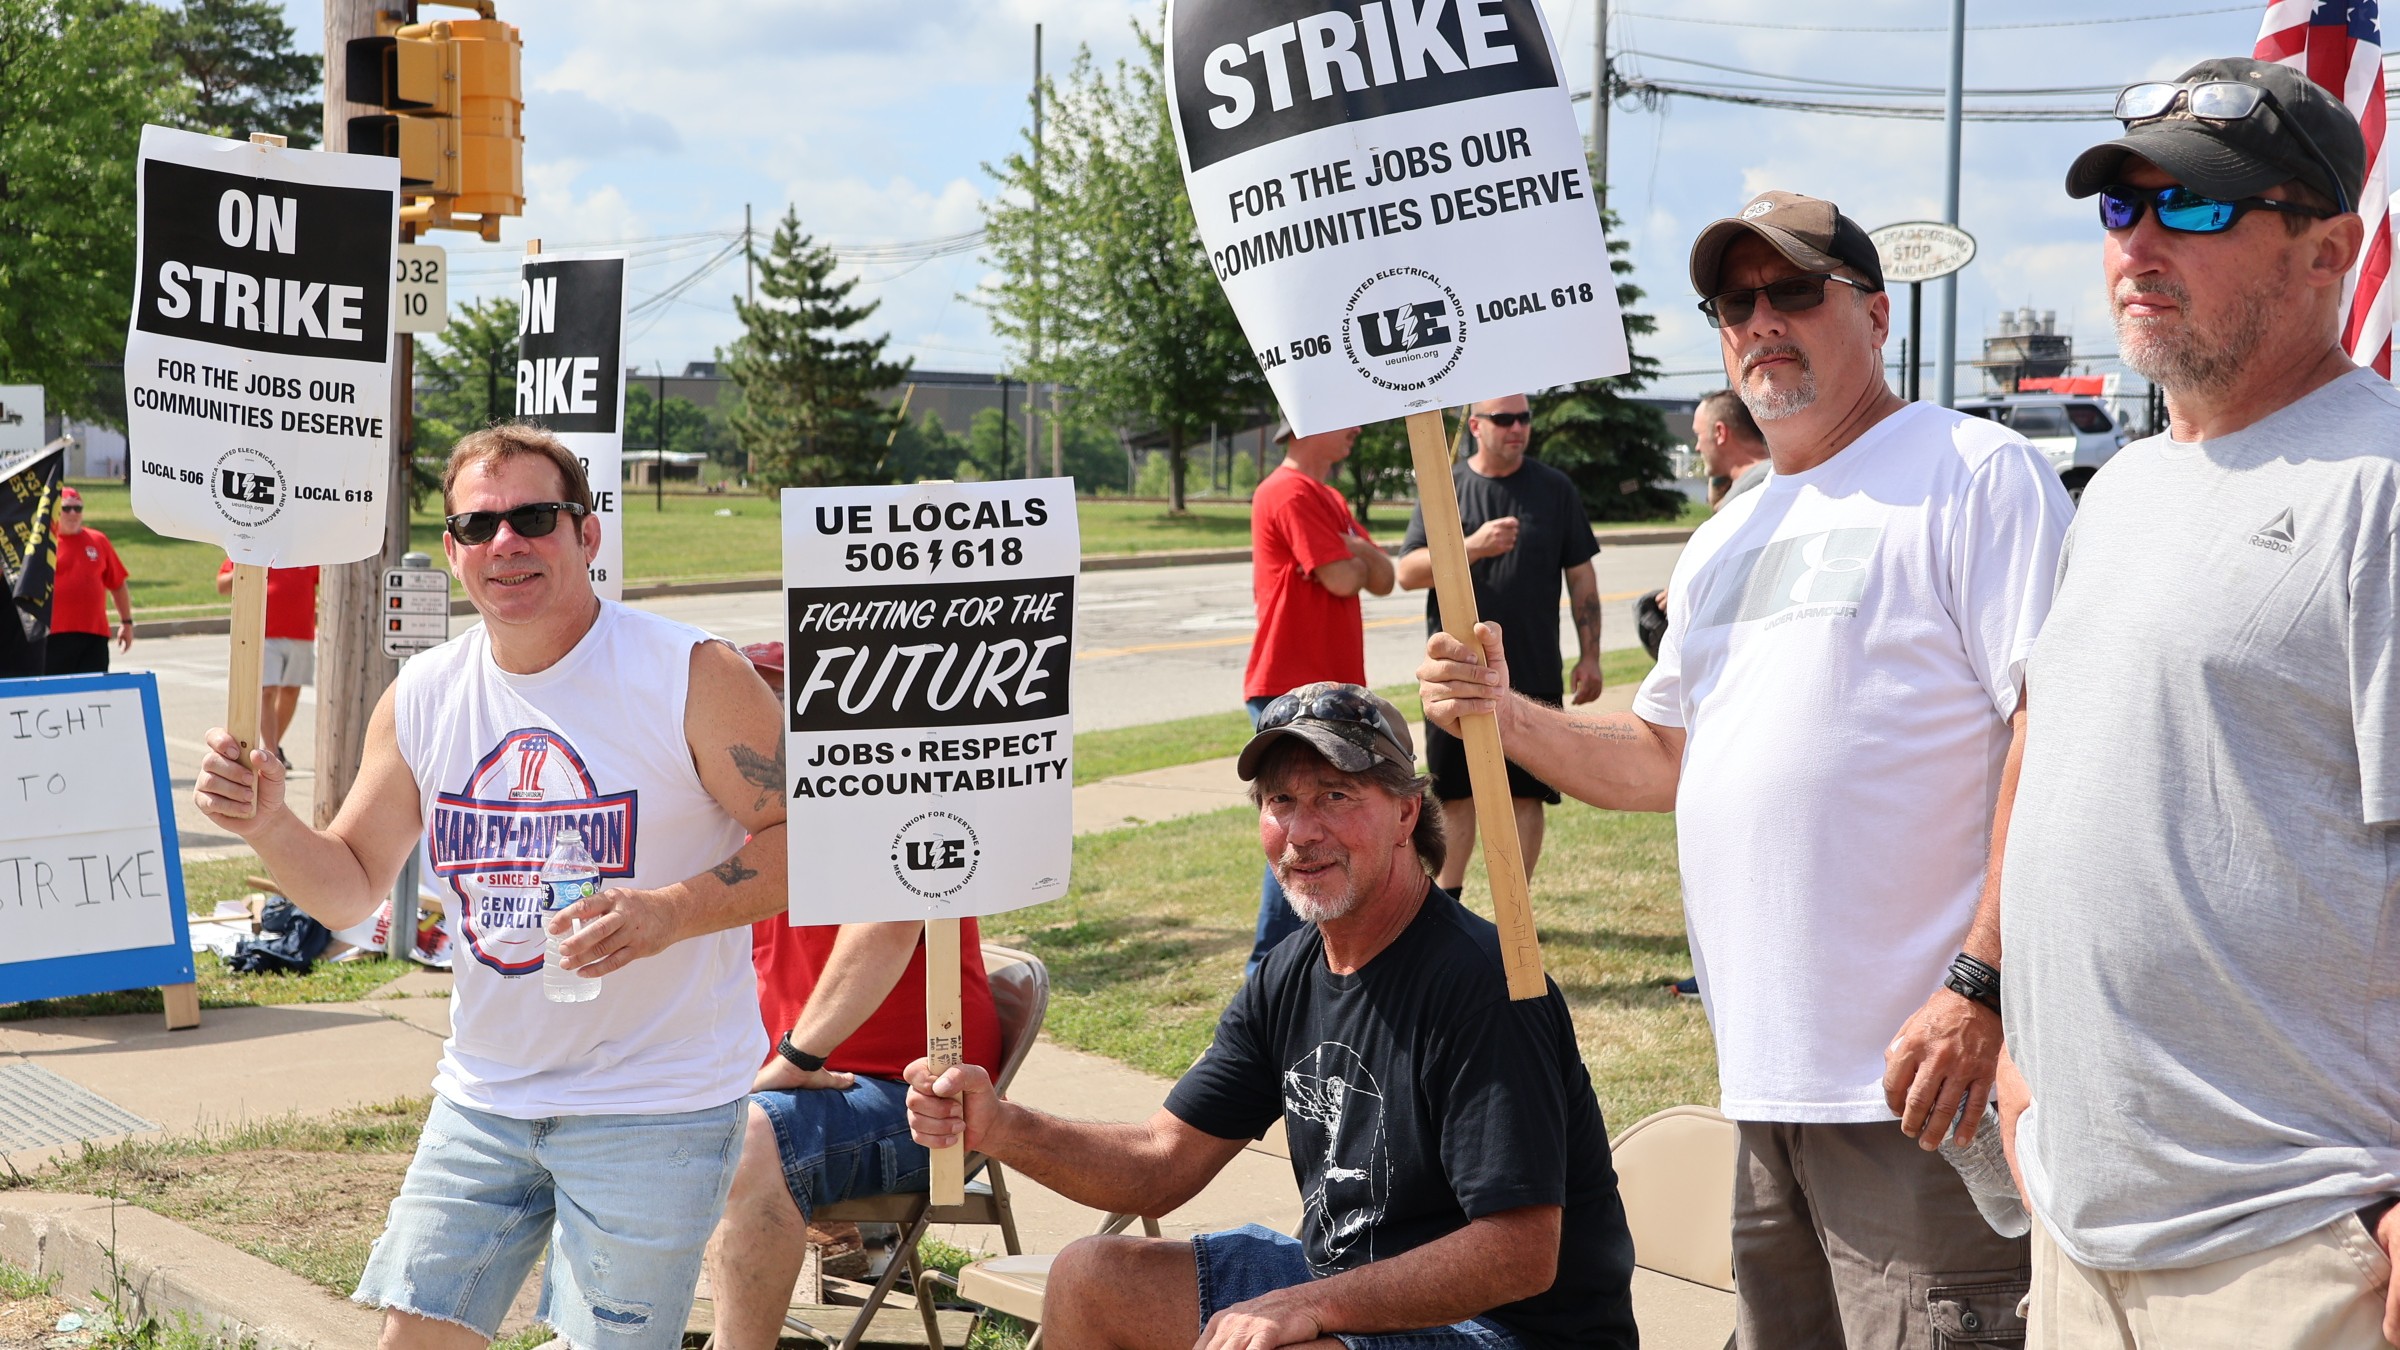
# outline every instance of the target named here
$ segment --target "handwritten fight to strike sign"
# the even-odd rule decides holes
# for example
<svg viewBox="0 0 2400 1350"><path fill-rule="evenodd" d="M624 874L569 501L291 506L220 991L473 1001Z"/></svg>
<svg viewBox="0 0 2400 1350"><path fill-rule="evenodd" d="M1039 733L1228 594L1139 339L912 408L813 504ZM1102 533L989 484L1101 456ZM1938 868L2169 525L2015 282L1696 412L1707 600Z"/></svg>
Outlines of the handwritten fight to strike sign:
<svg viewBox="0 0 2400 1350"><path fill-rule="evenodd" d="M783 497L787 587L786 676L793 922L810 924L976 916L1064 895L1071 852L1072 721L1069 703L1075 585L1080 553L1071 479L789 491Z"/></svg>

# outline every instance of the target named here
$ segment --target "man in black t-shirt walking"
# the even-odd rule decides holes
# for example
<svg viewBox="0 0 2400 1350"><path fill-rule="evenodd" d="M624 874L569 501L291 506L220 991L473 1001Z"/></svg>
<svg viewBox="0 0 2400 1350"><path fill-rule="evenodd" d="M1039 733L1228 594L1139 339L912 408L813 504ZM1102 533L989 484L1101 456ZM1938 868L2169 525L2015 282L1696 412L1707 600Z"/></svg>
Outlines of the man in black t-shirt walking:
<svg viewBox="0 0 2400 1350"><path fill-rule="evenodd" d="M1508 1000L1495 927L1430 882L1444 855L1441 815L1431 809L1406 727L1394 707L1357 686L1319 682L1274 699L1237 763L1260 811L1261 842L1291 905L1314 929L1279 946L1235 995L1208 1050L1146 1123L1069 1122L999 1099L982 1069L908 1066L914 1137L931 1148L962 1142L1087 1207L1157 1216L1179 1208L1280 1116L1305 1209L1298 1240L1254 1225L1184 1241L1120 1236L1086 1237L1062 1251L1050 1272L1043 1337L1054 1347L1287 1346L1340 1334L1354 1350L1394 1345L1519 1350L1636 1346L1630 1287L1633 1254L1600 1113L1561 991L1518 1003Z"/></svg>
<svg viewBox="0 0 2400 1350"><path fill-rule="evenodd" d="M1526 397L1512 395L1475 404L1469 418L1477 449L1452 469L1479 618L1499 623L1508 643L1511 669L1534 672L1524 693L1555 706L1567 700L1557 615L1563 579L1578 640L1579 659L1572 673L1573 704L1588 704L1602 693L1600 599L1592 560L1598 549L1580 494L1570 479L1558 469L1527 457L1531 415ZM1475 843L1476 823L1463 741L1428 724L1426 757L1452 848L1436 880L1445 889L1458 894ZM1512 762L1507 772L1527 878L1538 863L1544 837L1545 807L1560 802L1560 793ZM1402 589L1427 589L1433 585L1433 569L1421 507L1412 517L1395 574ZM1428 594L1428 633L1441 630L1438 603Z"/></svg>

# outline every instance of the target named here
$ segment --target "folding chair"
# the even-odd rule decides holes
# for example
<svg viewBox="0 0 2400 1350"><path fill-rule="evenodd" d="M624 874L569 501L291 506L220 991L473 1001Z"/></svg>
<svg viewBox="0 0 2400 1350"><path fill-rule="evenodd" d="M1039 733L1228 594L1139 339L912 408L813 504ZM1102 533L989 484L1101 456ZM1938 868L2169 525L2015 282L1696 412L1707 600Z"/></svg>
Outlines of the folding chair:
<svg viewBox="0 0 2400 1350"><path fill-rule="evenodd" d="M969 1153L966 1162L971 1177L962 1205L935 1207L923 1193L860 1197L821 1207L811 1221L892 1224L901 1229L899 1242L879 1279L865 1292L858 1315L845 1332L834 1333L812 1326L796 1314L786 1315L786 1327L842 1350L855 1350L905 1270L931 1348L942 1346L932 1286L916 1254L919 1241L933 1224L997 1226L1009 1255L1020 1254L1021 1248L1002 1168L981 1154ZM1049 997L1049 976L1043 963L1031 954L987 943L982 950L1001 1032L1001 1059L993 1078L997 1089L1005 1093L1041 1030Z"/></svg>
<svg viewBox="0 0 2400 1350"><path fill-rule="evenodd" d="M1046 1283L1055 1255L1011 1255L976 1261L963 1269L956 1283L960 1297L979 1305L978 1322L988 1313L1002 1313L1034 1328L1023 1350L1040 1350ZM1133 1223L1135 1215L1120 1213L1109 1215L1096 1232L1100 1234L1119 1234ZM1160 1237L1157 1220L1144 1215L1139 1219L1147 1236Z"/></svg>
<svg viewBox="0 0 2400 1350"><path fill-rule="evenodd" d="M1701 1290L1733 1293L1731 1224L1738 1146L1737 1127L1715 1109L1679 1104L1637 1121L1612 1143L1611 1152L1638 1268L1680 1283L1652 1282L1644 1288L1645 1303L1655 1303L1657 1317L1683 1324L1678 1332L1723 1325L1724 1300ZM1645 1325L1645 1344L1653 1340L1653 1327ZM1691 1336L1663 1338L1698 1343Z"/></svg>

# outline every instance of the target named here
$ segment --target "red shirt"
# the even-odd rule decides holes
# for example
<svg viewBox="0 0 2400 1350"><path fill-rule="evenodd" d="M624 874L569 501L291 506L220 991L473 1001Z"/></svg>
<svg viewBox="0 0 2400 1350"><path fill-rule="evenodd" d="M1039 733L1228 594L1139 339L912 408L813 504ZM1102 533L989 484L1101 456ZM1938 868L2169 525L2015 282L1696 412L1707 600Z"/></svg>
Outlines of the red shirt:
<svg viewBox="0 0 2400 1350"><path fill-rule="evenodd" d="M270 568L267 583L264 637L313 642L316 626L316 606L319 577L318 567L313 565L299 568ZM222 562L217 575L222 578L232 575L234 564L229 557Z"/></svg>
<svg viewBox="0 0 2400 1350"><path fill-rule="evenodd" d="M89 526L71 535L59 534L50 632L110 636L111 630L104 603L109 594L126 582L128 573L106 535Z"/></svg>
<svg viewBox="0 0 2400 1350"><path fill-rule="evenodd" d="M762 1063L776 1054L775 1044L794 1027L809 996L830 961L838 925L792 927L783 916L774 916L753 924L753 957L766 1042ZM926 1053L925 951L921 938L910 962L892 991L864 1024L827 1057L828 1070L898 1080L906 1066ZM983 962L977 922L968 918L960 922L961 1006L965 1029L964 1059L997 1074L1000 1056L1000 1027Z"/></svg>
<svg viewBox="0 0 2400 1350"><path fill-rule="evenodd" d="M1244 677L1243 698L1273 697L1310 682L1330 680L1364 685L1365 675L1362 611L1358 596L1336 596L1310 576L1317 568L1352 558L1345 536L1366 537L1339 491L1285 465L1260 484L1252 497L1253 570L1257 626Z"/></svg>

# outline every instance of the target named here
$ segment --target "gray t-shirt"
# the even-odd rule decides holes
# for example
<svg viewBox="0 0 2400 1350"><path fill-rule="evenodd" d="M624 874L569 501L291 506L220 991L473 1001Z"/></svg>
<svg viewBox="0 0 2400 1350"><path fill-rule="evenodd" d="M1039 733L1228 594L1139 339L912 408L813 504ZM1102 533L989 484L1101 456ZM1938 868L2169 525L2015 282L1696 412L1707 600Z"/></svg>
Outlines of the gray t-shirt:
<svg viewBox="0 0 2400 1350"><path fill-rule="evenodd" d="M2309 1232L2400 1186L2400 794L2400 670L2393 633L2400 589L2400 392L2363 369L2233 435L2191 445L2156 436L2127 447L2089 483L2061 561L2057 596L2028 668L2029 732L2002 873L2007 1041L2032 1090L2019 1144L2032 1204L2059 1245L2081 1265L2114 1270L2177 1268L2254 1253Z"/></svg>

